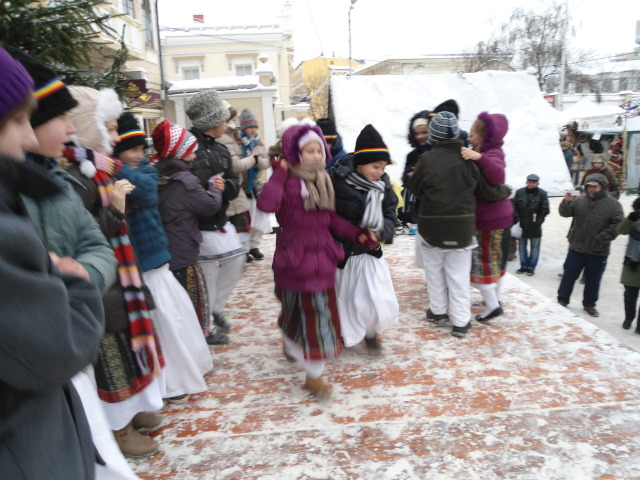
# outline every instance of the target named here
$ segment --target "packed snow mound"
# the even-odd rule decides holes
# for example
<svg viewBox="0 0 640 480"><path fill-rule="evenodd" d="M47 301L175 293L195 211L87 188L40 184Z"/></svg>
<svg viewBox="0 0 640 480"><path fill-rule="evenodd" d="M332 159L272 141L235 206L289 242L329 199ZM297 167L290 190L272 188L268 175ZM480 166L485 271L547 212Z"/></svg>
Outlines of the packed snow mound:
<svg viewBox="0 0 640 480"><path fill-rule="evenodd" d="M477 73L425 75L399 75L331 77L332 106L338 131L343 138L345 151L353 151L358 134L365 125L371 123L380 132L396 163L388 167L387 171L393 179L400 181L404 167L406 156L411 150L407 140L409 119L417 112L425 109L432 110L446 99L456 99L460 109L459 118L461 128L468 131L472 123L480 112L501 113L508 117L509 131L505 138L504 148L507 165L507 183L515 189L525 186L526 176L534 172L541 177L540 186L553 195L562 195L572 188L570 177L559 143L556 111L545 101L535 78L524 72L485 71Z"/></svg>

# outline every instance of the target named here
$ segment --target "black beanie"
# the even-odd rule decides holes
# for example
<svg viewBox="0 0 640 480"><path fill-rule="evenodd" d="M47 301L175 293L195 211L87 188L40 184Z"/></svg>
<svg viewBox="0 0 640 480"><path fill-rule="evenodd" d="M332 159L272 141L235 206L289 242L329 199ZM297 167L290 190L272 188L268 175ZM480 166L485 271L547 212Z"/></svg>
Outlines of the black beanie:
<svg viewBox="0 0 640 480"><path fill-rule="evenodd" d="M118 133L121 141L115 145L113 152L114 156L118 156L122 152L140 145L146 146L146 132L140 129L138 122L132 113L128 112L124 112L118 119Z"/></svg>
<svg viewBox="0 0 640 480"><path fill-rule="evenodd" d="M6 50L17 60L23 65L35 83L34 92L37 102L37 108L32 114L30 121L33 128L35 128L58 116L63 114L77 106L78 104L64 84L53 70L22 51L14 47L6 46Z"/></svg>
<svg viewBox="0 0 640 480"><path fill-rule="evenodd" d="M459 107L457 103L454 99L450 99L443 102L436 107L433 111L435 113L444 112L448 112L453 113L457 118L459 115Z"/></svg>
<svg viewBox="0 0 640 480"><path fill-rule="evenodd" d="M316 124L320 127L327 142L331 141L335 141L337 138L337 131L335 123L332 119L328 118L322 118L317 120Z"/></svg>
<svg viewBox="0 0 640 480"><path fill-rule="evenodd" d="M376 129L371 124L367 124L362 130L358 136L356 141L353 162L354 167L361 165L382 161L391 162L390 154L388 149L382 138Z"/></svg>

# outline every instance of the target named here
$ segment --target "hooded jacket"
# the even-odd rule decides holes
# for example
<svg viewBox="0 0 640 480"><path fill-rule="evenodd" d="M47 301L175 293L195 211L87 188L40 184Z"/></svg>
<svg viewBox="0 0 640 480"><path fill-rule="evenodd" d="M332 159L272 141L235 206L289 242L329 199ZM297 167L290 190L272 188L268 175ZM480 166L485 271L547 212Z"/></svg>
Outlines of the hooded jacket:
<svg viewBox="0 0 640 480"><path fill-rule="evenodd" d="M483 112L477 117L485 123L485 130L482 143L480 147L481 157L476 163L485 179L492 185L505 184L505 177L506 166L504 153L502 149L504 137L508 130L508 120L503 114L490 114ZM511 226L513 222L513 204L508 198L495 202L491 202L478 196L476 214L476 230L500 230Z"/></svg>
<svg viewBox="0 0 640 480"><path fill-rule="evenodd" d="M335 165L341 160L347 156L347 152L344 150L342 137L338 134L336 134L336 140L334 144L330 148L331 158L327 164L327 170Z"/></svg>
<svg viewBox="0 0 640 480"><path fill-rule="evenodd" d="M587 194L580 195L570 202L562 201L559 206L559 212L562 217L573 217L573 221L567 236L570 244L569 248L579 253L603 256L608 256L610 252L610 244L618 235L617 226L624 218L623 209L619 202L608 194L608 182L602 174L591 174L585 183L592 181L598 182L603 188L592 198Z"/></svg>
<svg viewBox="0 0 640 480"><path fill-rule="evenodd" d="M2 229L0 240L0 316L0 390L1 394L0 423L0 477L14 480L45 478L93 479L95 475L95 453L88 424L79 396L70 381L71 377L96 358L104 326L101 297L97 288L79 277L61 274L52 266L48 252L33 223L28 217L19 193L37 203L46 202L48 197L61 195L59 188L46 174L19 162L2 158L0 162L0 222Z"/></svg>

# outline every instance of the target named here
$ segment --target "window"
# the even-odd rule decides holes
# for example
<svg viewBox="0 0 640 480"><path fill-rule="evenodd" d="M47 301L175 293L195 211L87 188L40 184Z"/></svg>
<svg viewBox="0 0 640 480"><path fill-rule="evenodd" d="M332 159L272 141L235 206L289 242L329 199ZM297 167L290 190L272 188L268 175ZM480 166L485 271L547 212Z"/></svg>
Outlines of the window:
<svg viewBox="0 0 640 480"><path fill-rule="evenodd" d="M144 33L145 41L145 45L150 48L154 48L155 47L154 43L152 14L149 0L142 0L142 10Z"/></svg>
<svg viewBox="0 0 640 480"><path fill-rule="evenodd" d="M122 0L122 12L126 15L128 15L135 19L134 8L134 4L133 0Z"/></svg>
<svg viewBox="0 0 640 480"><path fill-rule="evenodd" d="M581 83L576 82L575 84L575 88L574 92L577 93L583 93L583 84Z"/></svg>
<svg viewBox="0 0 640 480"><path fill-rule="evenodd" d="M606 93L614 91L613 90L613 83L612 79L604 79L603 82L602 91Z"/></svg>
<svg viewBox="0 0 640 480"><path fill-rule="evenodd" d="M627 77L623 77L619 79L619 91L623 91L628 90L628 79Z"/></svg>
<svg viewBox="0 0 640 480"><path fill-rule="evenodd" d="M234 65L235 71L235 75L238 76L252 75L253 73L253 65L251 64L236 64Z"/></svg>
<svg viewBox="0 0 640 480"><path fill-rule="evenodd" d="M186 67L181 67L181 78L185 80L199 79L200 77L200 68L197 66L184 66Z"/></svg>

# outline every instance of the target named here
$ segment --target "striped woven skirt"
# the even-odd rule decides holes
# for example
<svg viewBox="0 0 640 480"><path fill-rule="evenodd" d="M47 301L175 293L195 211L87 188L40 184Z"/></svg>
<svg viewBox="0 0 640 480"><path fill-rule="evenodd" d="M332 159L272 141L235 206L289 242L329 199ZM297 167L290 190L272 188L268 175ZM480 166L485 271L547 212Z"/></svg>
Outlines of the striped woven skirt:
<svg viewBox="0 0 640 480"><path fill-rule="evenodd" d="M301 346L303 351L305 360L332 360L339 357L342 347L340 322L335 289L320 292L308 293L294 292L276 288L275 292L276 296L281 303L281 310L278 320L278 326L286 336Z"/></svg>
<svg viewBox="0 0 640 480"><path fill-rule="evenodd" d="M505 263L503 259L502 239L504 234L504 229L496 230L477 231L475 235L479 246L473 250L472 259L471 282L481 284L488 284L497 282L505 273Z"/></svg>
<svg viewBox="0 0 640 480"><path fill-rule="evenodd" d="M209 305L207 285L205 277L200 263L196 263L184 268L184 284L181 278L177 278L185 288L192 302L197 315L200 326L205 336L209 335L209 328L211 312Z"/></svg>

